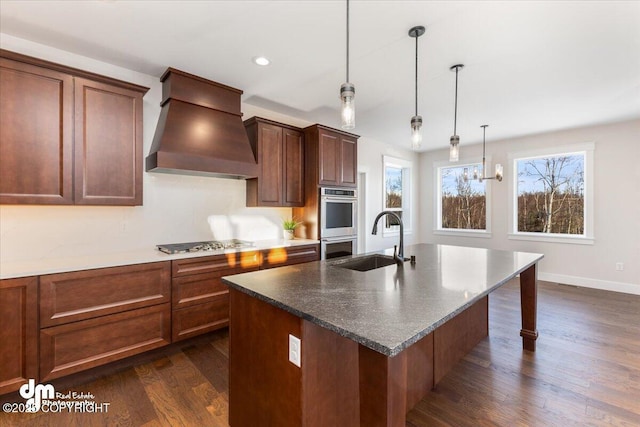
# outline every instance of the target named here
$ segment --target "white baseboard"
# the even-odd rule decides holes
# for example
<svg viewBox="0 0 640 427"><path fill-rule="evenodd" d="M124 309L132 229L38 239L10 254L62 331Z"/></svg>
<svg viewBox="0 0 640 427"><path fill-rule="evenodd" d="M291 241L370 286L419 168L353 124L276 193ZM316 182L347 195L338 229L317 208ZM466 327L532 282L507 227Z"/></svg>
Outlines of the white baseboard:
<svg viewBox="0 0 640 427"><path fill-rule="evenodd" d="M640 284L633 284L620 282L616 282L572 276L548 273L538 272L538 280L558 283L590 288L612 291L631 294L640 295Z"/></svg>

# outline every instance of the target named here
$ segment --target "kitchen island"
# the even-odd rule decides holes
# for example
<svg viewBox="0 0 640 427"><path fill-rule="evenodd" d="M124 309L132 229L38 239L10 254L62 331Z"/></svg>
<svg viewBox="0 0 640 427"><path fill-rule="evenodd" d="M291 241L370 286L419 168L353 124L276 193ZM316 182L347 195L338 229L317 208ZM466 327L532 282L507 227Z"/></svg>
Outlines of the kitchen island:
<svg viewBox="0 0 640 427"><path fill-rule="evenodd" d="M230 287L230 319L229 422L232 427L251 425L308 426L404 426L406 413L474 346L487 335L487 295L519 274L521 291L523 349L535 351L536 329L536 292L537 262L544 256L536 254L441 245L420 244L405 247L405 256L415 255L416 263L393 264L363 272L346 268L353 258L315 262L271 270L229 276L223 279ZM292 336L300 339L299 347L290 342ZM297 357L301 366L288 361Z"/></svg>

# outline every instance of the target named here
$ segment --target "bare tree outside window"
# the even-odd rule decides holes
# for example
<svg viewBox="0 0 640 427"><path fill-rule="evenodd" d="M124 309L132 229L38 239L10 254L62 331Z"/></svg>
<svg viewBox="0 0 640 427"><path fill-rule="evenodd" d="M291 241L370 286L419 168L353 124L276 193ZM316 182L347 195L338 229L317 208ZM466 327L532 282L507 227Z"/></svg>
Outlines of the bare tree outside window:
<svg viewBox="0 0 640 427"><path fill-rule="evenodd" d="M517 204L518 232L544 233L578 235L584 235L584 173L585 157L583 153L534 158L518 159L516 163L518 180L517 196L518 200Z"/></svg>
<svg viewBox="0 0 640 427"><path fill-rule="evenodd" d="M463 177L463 171L466 166L472 171L474 165L440 168L441 188L441 229L486 230L486 193L485 184L472 180L465 181ZM481 165L477 165L480 174L482 172Z"/></svg>
<svg viewBox="0 0 640 427"><path fill-rule="evenodd" d="M393 211L402 218L402 209L403 205L402 200L403 180L403 172L401 167L385 166L385 210L389 210ZM386 217L385 227L388 228L399 225L398 221L388 214Z"/></svg>

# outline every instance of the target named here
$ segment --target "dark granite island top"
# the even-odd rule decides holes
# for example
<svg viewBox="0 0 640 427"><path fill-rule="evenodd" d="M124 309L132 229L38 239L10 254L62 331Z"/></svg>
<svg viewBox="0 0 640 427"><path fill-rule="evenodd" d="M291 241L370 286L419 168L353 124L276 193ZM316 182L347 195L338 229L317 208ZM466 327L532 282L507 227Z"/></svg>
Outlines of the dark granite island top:
<svg viewBox="0 0 640 427"><path fill-rule="evenodd" d="M240 274L222 278L229 286L355 341L387 356L394 356L543 258L540 254L432 244L419 244L405 247L405 256L415 255L416 263L405 262L403 267L392 265L364 272L341 268L340 264L365 255L309 263L269 270ZM378 252L391 255L392 250Z"/></svg>

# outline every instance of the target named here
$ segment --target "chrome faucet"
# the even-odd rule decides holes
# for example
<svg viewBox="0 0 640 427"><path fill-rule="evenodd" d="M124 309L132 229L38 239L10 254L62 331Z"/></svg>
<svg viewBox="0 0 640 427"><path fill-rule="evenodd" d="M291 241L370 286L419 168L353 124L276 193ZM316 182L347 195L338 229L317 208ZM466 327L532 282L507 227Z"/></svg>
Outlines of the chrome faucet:
<svg viewBox="0 0 640 427"><path fill-rule="evenodd" d="M399 234L399 250L396 251L396 247L394 245L394 253L393 258L399 265L403 265L404 259L403 230L403 224L402 220L399 215L392 211L382 211L375 218L373 227L372 232L373 236L377 234L377 225L380 218L385 215L390 215L396 218L398 222L400 227Z"/></svg>

